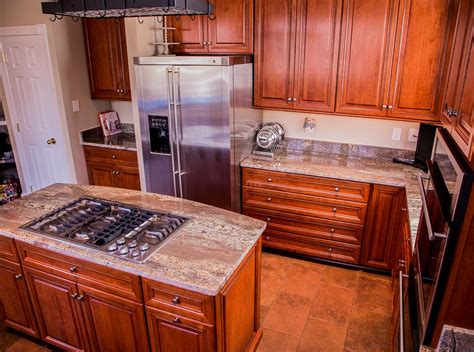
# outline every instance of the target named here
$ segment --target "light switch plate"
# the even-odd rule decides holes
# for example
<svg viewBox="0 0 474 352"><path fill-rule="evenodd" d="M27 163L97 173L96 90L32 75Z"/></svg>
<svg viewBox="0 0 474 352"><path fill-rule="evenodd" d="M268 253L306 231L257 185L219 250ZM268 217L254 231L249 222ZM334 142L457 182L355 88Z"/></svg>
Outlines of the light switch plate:
<svg viewBox="0 0 474 352"><path fill-rule="evenodd" d="M72 107L74 113L75 111L75 113L80 111L80 109L79 100L73 100L72 103Z"/></svg>
<svg viewBox="0 0 474 352"><path fill-rule="evenodd" d="M402 130L401 128L393 128L392 135L392 140L395 141L399 141L401 140L401 136Z"/></svg>
<svg viewBox="0 0 474 352"><path fill-rule="evenodd" d="M411 142L417 142L418 138L418 129L416 129L410 128L409 131L408 141Z"/></svg>

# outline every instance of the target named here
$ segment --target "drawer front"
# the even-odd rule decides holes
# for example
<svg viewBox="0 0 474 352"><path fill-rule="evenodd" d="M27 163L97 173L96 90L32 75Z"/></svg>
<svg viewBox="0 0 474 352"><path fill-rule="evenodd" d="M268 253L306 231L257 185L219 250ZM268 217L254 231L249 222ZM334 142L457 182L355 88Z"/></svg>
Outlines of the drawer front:
<svg viewBox="0 0 474 352"><path fill-rule="evenodd" d="M337 241L346 243L359 244L361 243L364 227L363 225L355 225L303 216L282 213L260 209L244 208L242 214L267 222L267 229L286 233Z"/></svg>
<svg viewBox="0 0 474 352"><path fill-rule="evenodd" d="M364 224L367 210L367 205L362 203L348 202L326 198L303 195L298 195L287 193L247 187L243 187L243 206L261 208L293 214L311 216L331 220L355 223L356 224Z"/></svg>
<svg viewBox="0 0 474 352"><path fill-rule="evenodd" d="M8 237L0 236L0 259L2 259L10 261L17 263L19 263L19 259L16 248L15 247L14 241L13 239Z"/></svg>
<svg viewBox="0 0 474 352"><path fill-rule="evenodd" d="M142 278L144 297L144 303L148 306L163 310L182 316L209 324L214 324L214 298L212 297L171 286L144 278Z"/></svg>
<svg viewBox="0 0 474 352"><path fill-rule="evenodd" d="M24 265L33 268L67 279L113 294L136 301L141 302L142 296L140 280L138 276L113 269L82 260L73 258L28 244L18 242L17 244L21 260Z"/></svg>
<svg viewBox="0 0 474 352"><path fill-rule="evenodd" d="M318 239L318 240L313 239L310 241L307 237L296 235L290 235L272 230L266 230L263 236L263 243L264 247L273 248L301 254L325 259L353 264L359 264L360 252L360 246L347 244L339 242Z"/></svg>
<svg viewBox="0 0 474 352"><path fill-rule="evenodd" d="M326 178L321 178L317 177L270 171L245 168L243 170L243 186L268 189L279 191L295 193L351 201L367 203L369 199L370 189L370 184Z"/></svg>
<svg viewBox="0 0 474 352"><path fill-rule="evenodd" d="M123 165L127 166L131 166L138 167L138 160L136 151L131 151L108 148L85 146L84 147L85 156L87 161L91 161L111 163Z"/></svg>

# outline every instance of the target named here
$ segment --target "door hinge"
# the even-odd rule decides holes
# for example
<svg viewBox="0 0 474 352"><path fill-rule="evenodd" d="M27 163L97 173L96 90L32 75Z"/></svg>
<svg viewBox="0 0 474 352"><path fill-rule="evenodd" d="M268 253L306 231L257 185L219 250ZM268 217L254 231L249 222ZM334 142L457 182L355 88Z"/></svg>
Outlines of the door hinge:
<svg viewBox="0 0 474 352"><path fill-rule="evenodd" d="M19 132L21 132L21 128L19 123L16 124L17 130Z"/></svg>
<svg viewBox="0 0 474 352"><path fill-rule="evenodd" d="M2 53L2 58L4 63L7 64L8 62L8 57L6 53Z"/></svg>

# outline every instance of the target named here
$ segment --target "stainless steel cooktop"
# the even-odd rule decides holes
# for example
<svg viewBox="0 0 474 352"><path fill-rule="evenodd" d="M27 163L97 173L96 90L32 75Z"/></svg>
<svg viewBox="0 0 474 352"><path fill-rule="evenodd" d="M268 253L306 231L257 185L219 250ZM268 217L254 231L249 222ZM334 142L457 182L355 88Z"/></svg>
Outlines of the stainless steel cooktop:
<svg viewBox="0 0 474 352"><path fill-rule="evenodd" d="M186 225L190 219L182 216L133 207L129 205L88 197L82 197L70 203L22 226L23 229L87 247L118 257L135 262L143 262L149 257L167 240Z"/></svg>

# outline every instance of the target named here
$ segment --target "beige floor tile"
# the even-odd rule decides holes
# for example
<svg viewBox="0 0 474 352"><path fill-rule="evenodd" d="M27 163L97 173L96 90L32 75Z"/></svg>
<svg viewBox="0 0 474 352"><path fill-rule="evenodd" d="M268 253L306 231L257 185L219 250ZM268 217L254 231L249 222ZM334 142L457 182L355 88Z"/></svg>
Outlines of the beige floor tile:
<svg viewBox="0 0 474 352"><path fill-rule="evenodd" d="M351 289L356 289L358 282L358 276L359 272L354 270L341 268L337 267L329 266L324 270L322 277L321 282L327 285L341 287Z"/></svg>
<svg viewBox="0 0 474 352"><path fill-rule="evenodd" d="M271 330L263 329L263 337L257 350L259 352L296 352L298 347L299 339L295 337Z"/></svg>
<svg viewBox="0 0 474 352"><path fill-rule="evenodd" d="M331 323L317 319L309 318L306 325L298 348L298 352L313 352L317 351L328 352L338 352L343 351L347 328L346 326Z"/></svg>
<svg viewBox="0 0 474 352"><path fill-rule="evenodd" d="M334 286L330 286L322 284L319 289L314 299L311 311L310 312L310 317L329 322L348 326L353 300L355 294L354 290Z"/></svg>

